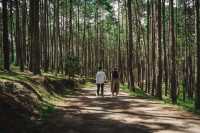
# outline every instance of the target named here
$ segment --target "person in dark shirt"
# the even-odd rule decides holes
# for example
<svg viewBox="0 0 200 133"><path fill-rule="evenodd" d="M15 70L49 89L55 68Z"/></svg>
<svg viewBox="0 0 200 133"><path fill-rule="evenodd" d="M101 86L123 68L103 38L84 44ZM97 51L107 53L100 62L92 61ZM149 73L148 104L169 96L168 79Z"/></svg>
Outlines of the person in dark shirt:
<svg viewBox="0 0 200 133"><path fill-rule="evenodd" d="M117 97L119 93L119 74L117 68L114 68L113 73L112 71L112 76L111 89L112 96L114 96L116 94Z"/></svg>

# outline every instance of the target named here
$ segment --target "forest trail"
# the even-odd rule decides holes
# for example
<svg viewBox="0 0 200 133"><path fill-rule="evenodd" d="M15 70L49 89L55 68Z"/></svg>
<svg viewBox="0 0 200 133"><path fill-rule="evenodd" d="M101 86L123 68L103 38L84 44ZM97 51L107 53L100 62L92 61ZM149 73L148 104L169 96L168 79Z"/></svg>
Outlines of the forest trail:
<svg viewBox="0 0 200 133"><path fill-rule="evenodd" d="M121 92L119 97L110 97L110 91L109 86L106 86L105 98L95 96L96 89L95 87L87 88L82 89L79 96L70 96L65 99L65 103L57 106L56 111L52 114L48 118L47 122L45 122L41 132L48 133L111 133L199 133L200 129L200 117L194 115L190 113L176 109L176 108L161 104L159 101L128 96L128 94Z"/></svg>

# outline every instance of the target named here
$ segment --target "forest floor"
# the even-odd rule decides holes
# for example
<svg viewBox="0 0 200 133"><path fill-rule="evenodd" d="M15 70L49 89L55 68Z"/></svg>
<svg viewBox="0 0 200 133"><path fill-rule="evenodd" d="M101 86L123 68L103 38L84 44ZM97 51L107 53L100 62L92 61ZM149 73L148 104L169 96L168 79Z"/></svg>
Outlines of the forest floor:
<svg viewBox="0 0 200 133"><path fill-rule="evenodd" d="M110 97L110 90L108 84L105 89L105 97L95 97L96 90L95 86L91 86L86 88L81 89L80 94L76 95L67 96L64 100L65 102L58 103L56 107L54 112L48 117L46 122L43 123L41 130L42 133L134 133L174 133L199 133L200 129L200 117L191 113L181 110L173 106L169 105L165 105L161 103L161 101L138 97L129 96L129 94L124 92L120 92L120 97Z"/></svg>

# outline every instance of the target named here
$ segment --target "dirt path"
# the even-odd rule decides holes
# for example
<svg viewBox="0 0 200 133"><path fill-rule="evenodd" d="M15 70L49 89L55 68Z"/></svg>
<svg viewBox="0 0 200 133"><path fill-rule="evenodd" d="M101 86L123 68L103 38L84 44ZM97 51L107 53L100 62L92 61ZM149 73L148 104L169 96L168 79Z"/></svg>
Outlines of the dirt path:
<svg viewBox="0 0 200 133"><path fill-rule="evenodd" d="M151 132L160 133L200 133L200 118L189 113L182 111L178 111L175 108L160 104L158 101L151 101L148 99L140 99L135 97L131 97L127 94L121 92L119 97L110 98L110 92L107 86L106 96L103 98L95 96L95 88L83 89L80 96L73 96L66 98L66 103L57 107L57 111L49 117L48 121L42 129L43 133L153 133Z"/></svg>

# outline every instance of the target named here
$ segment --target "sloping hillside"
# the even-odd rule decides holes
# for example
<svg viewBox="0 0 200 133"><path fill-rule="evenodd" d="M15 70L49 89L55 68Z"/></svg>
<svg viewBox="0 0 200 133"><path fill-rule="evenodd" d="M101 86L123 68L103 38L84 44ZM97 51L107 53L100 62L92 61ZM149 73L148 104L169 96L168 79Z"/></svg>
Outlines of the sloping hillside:
<svg viewBox="0 0 200 133"><path fill-rule="evenodd" d="M39 132L39 128L42 123L46 118L48 114L54 111L54 105L60 104L64 101L63 96L69 95L75 93L78 87L77 81L71 80L67 80L63 77L46 74L43 76L33 76L28 72L21 73L13 72L5 73L7 72L0 72L0 126L1 132L7 133L11 133L18 132L23 133Z"/></svg>

